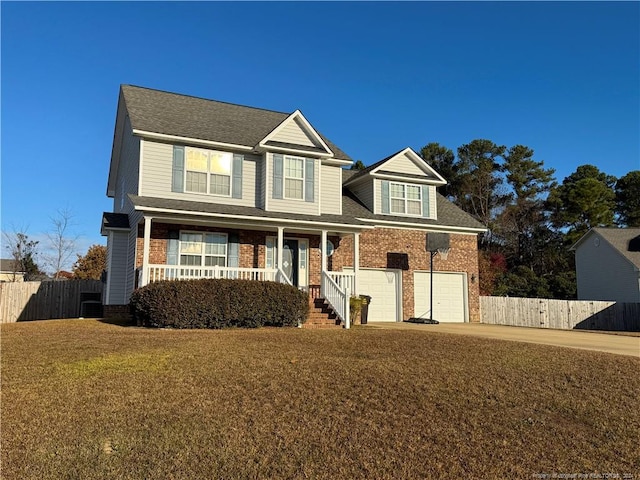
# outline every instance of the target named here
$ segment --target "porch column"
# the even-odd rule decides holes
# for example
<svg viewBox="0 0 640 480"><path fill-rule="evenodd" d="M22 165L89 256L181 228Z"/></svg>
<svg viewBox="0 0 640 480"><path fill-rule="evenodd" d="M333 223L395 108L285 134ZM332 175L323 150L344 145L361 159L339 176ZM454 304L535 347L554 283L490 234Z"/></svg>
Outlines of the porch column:
<svg viewBox="0 0 640 480"><path fill-rule="evenodd" d="M283 257L284 239L284 227L278 227L277 238L277 260L276 264L278 269L282 270Z"/></svg>
<svg viewBox="0 0 640 480"><path fill-rule="evenodd" d="M321 272L323 272L327 270L327 231L322 229L321 234Z"/></svg>
<svg viewBox="0 0 640 480"><path fill-rule="evenodd" d="M352 295L358 295L358 288L359 266L360 261L359 250L359 235L360 235L357 231L354 235L353 243L354 273L353 290Z"/></svg>
<svg viewBox="0 0 640 480"><path fill-rule="evenodd" d="M149 275L148 268L149 264L150 242L151 229L152 217L144 216L144 232L143 249L142 272L142 286L146 286L149 282Z"/></svg>

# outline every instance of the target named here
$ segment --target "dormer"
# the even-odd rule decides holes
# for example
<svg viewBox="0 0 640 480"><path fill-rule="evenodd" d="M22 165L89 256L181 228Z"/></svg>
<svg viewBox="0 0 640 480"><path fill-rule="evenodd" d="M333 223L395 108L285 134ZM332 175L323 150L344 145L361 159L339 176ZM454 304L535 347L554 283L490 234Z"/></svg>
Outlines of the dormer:
<svg viewBox="0 0 640 480"><path fill-rule="evenodd" d="M349 178L344 185L365 205L375 214L403 217L412 217L437 220L436 188L448 182L411 148L406 148L372 165Z"/></svg>
<svg viewBox="0 0 640 480"><path fill-rule="evenodd" d="M256 145L255 150L263 153L265 158L265 169L264 174L265 190L264 208L269 211L299 212L311 215L319 215L323 213L334 213L339 214L341 205L334 200L341 197L340 167L353 163L338 152L338 158L329 144L311 125L300 111L296 110L278 125Z"/></svg>

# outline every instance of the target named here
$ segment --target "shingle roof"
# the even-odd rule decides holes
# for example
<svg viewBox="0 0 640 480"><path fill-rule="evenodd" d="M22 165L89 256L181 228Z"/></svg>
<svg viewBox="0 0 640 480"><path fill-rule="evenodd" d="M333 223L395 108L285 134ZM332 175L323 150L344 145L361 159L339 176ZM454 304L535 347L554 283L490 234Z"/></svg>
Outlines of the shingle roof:
<svg viewBox="0 0 640 480"><path fill-rule="evenodd" d="M183 200L177 200L153 197L143 197L130 194L128 195L135 207L146 208L156 208L166 210L176 210L182 212L228 215L233 215L249 217L254 217L259 220L265 218L291 220L300 222L317 223L339 224L347 226L366 226L366 223L357 219L353 216L348 214L339 215L331 214L324 214L317 216L311 216L304 214L287 213L267 211L256 207L252 207L233 205L226 205L203 202L199 202Z"/></svg>
<svg viewBox="0 0 640 480"><path fill-rule="evenodd" d="M597 227L592 229L600 235L625 257L640 269L640 228L601 228Z"/></svg>
<svg viewBox="0 0 640 480"><path fill-rule="evenodd" d="M402 152L405 148L400 150L371 165L368 166L364 169L358 171L348 179L350 180L362 177L392 158Z"/></svg>
<svg viewBox="0 0 640 480"><path fill-rule="evenodd" d="M130 225L129 224L128 215L119 213L103 212L103 222L102 226L106 229L128 229Z"/></svg>
<svg viewBox="0 0 640 480"><path fill-rule="evenodd" d="M168 92L129 85L122 85L122 92L133 129L197 139L254 147L291 114L239 105ZM333 152L336 159L352 160L349 156L318 132L320 136Z"/></svg>
<svg viewBox="0 0 640 480"><path fill-rule="evenodd" d="M364 205L350 192L345 187L343 195L343 213L358 218L373 220L378 220L382 222L394 222L414 225L419 224L424 226L453 227L475 229L485 229L484 226L470 215L458 207L437 192L437 220L420 218L375 214Z"/></svg>
<svg viewBox="0 0 640 480"><path fill-rule="evenodd" d="M15 261L12 259L0 259L0 271L7 272L13 272L14 266Z"/></svg>

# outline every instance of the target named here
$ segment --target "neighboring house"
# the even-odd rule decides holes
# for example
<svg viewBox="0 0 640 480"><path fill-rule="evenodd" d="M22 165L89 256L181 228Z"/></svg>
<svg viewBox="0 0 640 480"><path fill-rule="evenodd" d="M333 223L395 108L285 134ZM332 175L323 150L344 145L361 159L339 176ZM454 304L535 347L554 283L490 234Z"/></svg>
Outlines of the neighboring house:
<svg viewBox="0 0 640 480"><path fill-rule="evenodd" d="M360 172L345 169L353 164L350 157L317 131L299 111L283 113L125 85L120 90L107 192L114 200L114 210L103 214L102 234L107 236L107 276L104 302L106 315L125 309L133 290L155 280L214 277L264 279L288 282L330 302L340 316L340 303L355 293L372 295L368 320L401 321L410 317L429 317L429 255L424 248L429 232L450 232L451 250L446 260L437 255L434 262L434 318L444 321L479 321L477 234L485 228L435 191L447 182L410 148L403 149Z"/></svg>
<svg viewBox="0 0 640 480"><path fill-rule="evenodd" d="M575 257L578 295L578 300L596 300L635 303L640 303L640 228L592 228L570 248L575 251Z"/></svg>
<svg viewBox="0 0 640 480"><path fill-rule="evenodd" d="M12 259L0 259L0 282L23 282L24 280L25 272L19 271L15 267L15 261Z"/></svg>

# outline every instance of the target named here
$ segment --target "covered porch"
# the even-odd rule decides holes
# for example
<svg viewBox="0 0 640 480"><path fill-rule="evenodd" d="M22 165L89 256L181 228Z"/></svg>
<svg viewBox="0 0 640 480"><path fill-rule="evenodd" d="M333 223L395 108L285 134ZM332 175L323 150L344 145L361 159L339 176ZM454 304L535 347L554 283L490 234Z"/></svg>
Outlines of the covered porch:
<svg viewBox="0 0 640 480"><path fill-rule="evenodd" d="M306 222L275 222L267 220L239 221L235 219L208 219L168 215L143 215L138 225L136 272L137 286L141 287L155 281L209 278L239 279L282 282L309 293L310 302L322 298L331 308L345 327L349 329L349 298L358 294L358 284L360 256L360 232L366 227ZM340 258L335 258L334 253L344 238L349 238L346 248L340 249ZM343 267L348 267L350 271L343 271Z"/></svg>

